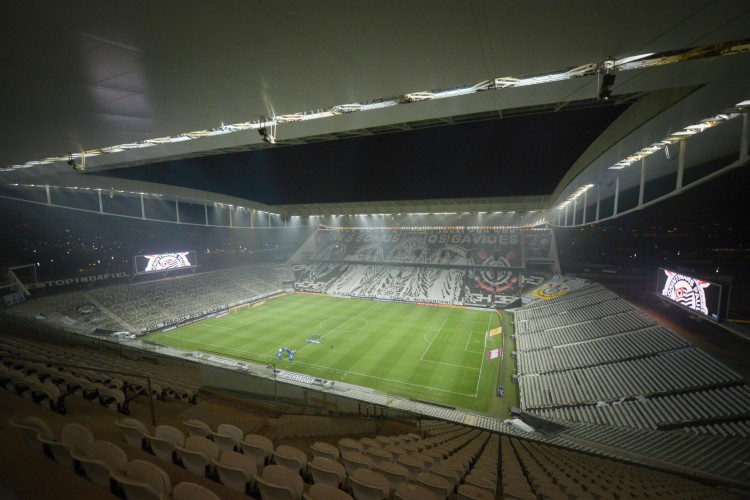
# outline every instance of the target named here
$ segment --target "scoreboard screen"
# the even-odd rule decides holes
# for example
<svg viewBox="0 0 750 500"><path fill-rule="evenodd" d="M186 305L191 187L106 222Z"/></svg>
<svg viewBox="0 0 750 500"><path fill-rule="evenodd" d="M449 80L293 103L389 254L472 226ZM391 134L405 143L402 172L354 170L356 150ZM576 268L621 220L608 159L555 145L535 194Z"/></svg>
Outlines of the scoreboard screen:
<svg viewBox="0 0 750 500"><path fill-rule="evenodd" d="M659 268L657 283L657 291L665 298L691 311L696 312L710 319L718 321L720 316L722 293L722 286L704 279L691 276L664 268Z"/></svg>
<svg viewBox="0 0 750 500"><path fill-rule="evenodd" d="M163 272L177 269L188 268L193 268L197 266L196 251L182 251L178 252L138 255L134 258L136 274L141 274L155 272Z"/></svg>

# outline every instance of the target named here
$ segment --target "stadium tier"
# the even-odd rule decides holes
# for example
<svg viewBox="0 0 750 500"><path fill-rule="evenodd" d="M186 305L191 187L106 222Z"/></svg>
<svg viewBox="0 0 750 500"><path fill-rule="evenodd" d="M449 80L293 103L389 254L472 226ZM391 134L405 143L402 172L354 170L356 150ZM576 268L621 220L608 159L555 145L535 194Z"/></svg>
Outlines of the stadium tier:
<svg viewBox="0 0 750 500"><path fill-rule="evenodd" d="M134 374L150 374L152 398L195 405L202 388L220 388L233 394L254 394L258 401L307 406L305 411L359 414L367 419L399 416L441 419L448 437L476 440L479 430L505 436L499 449L509 476L489 489L495 494L549 496L593 492L602 497L636 495L656 479L646 479L615 494L596 475L576 480L555 461L590 462L588 470L619 470L626 463L640 463L733 488L743 488L747 477L739 464L750 451L750 391L741 376L601 285L585 280L529 270L535 262L556 267L552 233L514 229L318 229L294 254L289 264L258 264L222 270L163 277L140 277L124 285L78 285L65 293L45 293L7 309L28 324L56 327L84 339L114 341L114 352L9 336L0 345L3 384L9 391L62 414L83 400L126 414L149 398L144 381ZM523 425L492 413L492 403L474 401L495 399L496 379L512 369L519 385L505 385L506 398L518 397ZM484 479L465 470L452 487L457 499L460 486L481 487ZM101 333L117 331L153 334L133 341ZM321 437L332 431L306 424L299 431ZM292 280L297 291L331 296L284 295L283 290ZM403 360L384 372L383 357ZM456 311L409 304L451 305ZM493 351L502 362L487 365ZM154 360L137 361L141 351ZM483 436L476 449L487 446ZM340 300L344 297L375 300ZM297 336L307 343L295 345Z"/></svg>
<svg viewBox="0 0 750 500"><path fill-rule="evenodd" d="M525 266L527 262L546 265L549 270L558 269L552 231L511 228L494 229L486 228L418 228L400 229L321 229L308 240L292 263L297 290L358 297L443 304L491 307L504 307L518 300L525 276L530 275Z"/></svg>

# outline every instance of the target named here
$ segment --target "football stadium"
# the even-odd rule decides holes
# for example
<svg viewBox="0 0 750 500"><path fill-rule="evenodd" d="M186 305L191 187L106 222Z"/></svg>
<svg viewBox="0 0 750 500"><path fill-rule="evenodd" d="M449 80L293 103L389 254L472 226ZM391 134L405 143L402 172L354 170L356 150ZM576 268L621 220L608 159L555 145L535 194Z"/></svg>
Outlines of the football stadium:
<svg viewBox="0 0 750 500"><path fill-rule="evenodd" d="M741 1L576 3L446 2L173 2L104 3L85 0L71 4L12 1L3 5L6 72L0 175L0 445L1 498L255 499L514 499L750 498L750 289L750 246L745 197L750 172L750 7Z"/></svg>

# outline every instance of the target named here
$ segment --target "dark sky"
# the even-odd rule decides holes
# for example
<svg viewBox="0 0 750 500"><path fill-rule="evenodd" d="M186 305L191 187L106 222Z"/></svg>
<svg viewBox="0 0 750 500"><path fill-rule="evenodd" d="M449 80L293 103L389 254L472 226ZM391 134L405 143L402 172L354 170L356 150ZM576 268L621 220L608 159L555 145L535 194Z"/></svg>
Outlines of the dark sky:
<svg viewBox="0 0 750 500"><path fill-rule="evenodd" d="M506 118L284 147L276 146L250 152L226 154L102 172L102 175L173 184L236 196L272 205L283 204L506 196L550 194L564 174L583 152L627 106L619 105ZM276 133L283 141L283 125Z"/></svg>

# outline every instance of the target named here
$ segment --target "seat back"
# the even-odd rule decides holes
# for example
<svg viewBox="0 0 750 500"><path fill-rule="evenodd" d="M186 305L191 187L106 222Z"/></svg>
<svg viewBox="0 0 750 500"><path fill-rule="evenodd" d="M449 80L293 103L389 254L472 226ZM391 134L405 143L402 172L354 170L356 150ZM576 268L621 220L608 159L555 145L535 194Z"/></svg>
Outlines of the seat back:
<svg viewBox="0 0 750 500"><path fill-rule="evenodd" d="M258 477L257 481L262 500L299 500L295 493L295 492L291 486L275 483L265 479L262 477Z"/></svg>
<svg viewBox="0 0 750 500"><path fill-rule="evenodd" d="M172 498L175 500L220 500L220 497L204 486L190 482L181 482L181 483L176 484L172 493Z"/></svg>
<svg viewBox="0 0 750 500"><path fill-rule="evenodd" d="M338 447L342 455L345 452L353 452L364 453L364 446L356 440L349 438L343 438L338 441Z"/></svg>
<svg viewBox="0 0 750 500"><path fill-rule="evenodd" d="M274 451L274 460L276 464L287 468L299 474L305 472L307 461L307 455L301 450L295 447L287 445L279 445Z"/></svg>
<svg viewBox="0 0 750 500"><path fill-rule="evenodd" d="M200 420L194 419L188 419L182 422L186 427L188 431L189 436L196 436L203 437L207 438L211 436L212 430L209 425L204 422Z"/></svg>
<svg viewBox="0 0 750 500"><path fill-rule="evenodd" d="M391 493L395 493L400 485L409 482L409 471L401 465L390 462L381 462L377 467L377 471L389 480L390 490Z"/></svg>
<svg viewBox="0 0 750 500"><path fill-rule="evenodd" d="M489 492L476 486L469 484L462 484L458 488L457 500L492 500L496 497Z"/></svg>
<svg viewBox="0 0 750 500"><path fill-rule="evenodd" d="M341 490L325 484L317 483L311 486L307 497L311 500L352 500L352 496Z"/></svg>
<svg viewBox="0 0 750 500"><path fill-rule="evenodd" d="M354 472L356 470L360 468L372 469L374 466L373 460L362 453L347 451L342 453L342 461L346 469L348 475L351 476Z"/></svg>
<svg viewBox="0 0 750 500"><path fill-rule="evenodd" d="M453 490L453 486L449 481L442 477L428 472L423 472L418 475L417 485L418 484L433 492L438 498L447 499Z"/></svg>
<svg viewBox="0 0 750 500"><path fill-rule="evenodd" d="M146 437L148 430L145 424L134 418L115 419L116 425L121 428L125 442L129 445L136 448L143 449L146 443Z"/></svg>
<svg viewBox="0 0 750 500"><path fill-rule="evenodd" d="M309 467L313 480L313 484L325 484L339 489L346 477L346 472L345 468L341 463L326 457L316 457L309 463Z"/></svg>
<svg viewBox="0 0 750 500"><path fill-rule="evenodd" d="M42 442L37 439L37 435L42 435L47 441L54 441L55 437L53 432L45 422L35 417L27 417L22 420L10 419L9 425L18 429L23 433L26 442L29 447L40 452L43 452L44 447ZM30 419L34 419L38 420L41 425L37 425Z"/></svg>
<svg viewBox="0 0 750 500"><path fill-rule="evenodd" d="M159 493L171 493L171 481L165 471L156 465L145 460L136 459L129 462L126 467L126 475L131 479L138 481L142 481L148 484Z"/></svg>
<svg viewBox="0 0 750 500"><path fill-rule="evenodd" d="M68 447L69 449L78 451L86 454L94 441L93 433L86 427L80 424L71 422L66 424L63 428L60 441Z"/></svg>
<svg viewBox="0 0 750 500"><path fill-rule="evenodd" d="M212 459L218 458L218 449L216 444L206 438L197 436L191 436L187 438L185 446L175 445L176 453L185 468L196 474L203 475L209 474L212 470L213 464Z"/></svg>
<svg viewBox="0 0 750 500"><path fill-rule="evenodd" d="M122 489L127 500L160 500L160 492L150 484L145 481L132 478L125 474L114 472L113 477Z"/></svg>
<svg viewBox="0 0 750 500"><path fill-rule="evenodd" d="M89 457L100 460L106 464L111 469L117 469L125 472L128 460L126 453L117 445L111 442L102 440L96 440L89 449Z"/></svg>
<svg viewBox="0 0 750 500"><path fill-rule="evenodd" d="M393 457L392 453L382 448L378 447L370 447L364 454L369 457L377 464L384 461L393 461Z"/></svg>
<svg viewBox="0 0 750 500"><path fill-rule="evenodd" d="M405 483L398 488L395 495L395 499L400 500L438 500L438 497L434 493L420 485L408 483Z"/></svg>
<svg viewBox="0 0 750 500"><path fill-rule="evenodd" d="M302 493L304 490L304 483L301 476L285 468L278 465L271 464L264 468L262 478L268 483L278 485L282 485L287 488L291 489L293 495L296 500L302 499ZM259 476L258 481L259 485L263 486ZM263 491L261 488L261 495Z"/></svg>
<svg viewBox="0 0 750 500"><path fill-rule="evenodd" d="M48 440L41 435L37 435L37 439L49 450L54 460L58 463L71 470L75 470L75 465L69 447L60 442Z"/></svg>
<svg viewBox="0 0 750 500"><path fill-rule="evenodd" d="M390 484L388 479L380 473L364 468L358 468L349 477L354 497L358 500L384 500L388 498L390 489Z"/></svg>
<svg viewBox="0 0 750 500"><path fill-rule="evenodd" d="M172 426L163 424L158 426L155 430L155 437L162 439L177 445L184 446L185 442L185 437L184 433L180 430Z"/></svg>
<svg viewBox="0 0 750 500"><path fill-rule="evenodd" d="M243 434L242 430L235 426L230 424L220 424L217 429L217 431L213 433L213 439L217 444L220 451L225 451L230 450L235 451L239 449L240 443L243 438Z"/></svg>
<svg viewBox="0 0 750 500"><path fill-rule="evenodd" d="M86 478L95 484L110 491L111 487L110 480L112 476L112 469L103 461L99 459L80 455L73 452L72 456L79 462Z"/></svg>
<svg viewBox="0 0 750 500"><path fill-rule="evenodd" d="M251 491L256 487L257 468L254 460L251 458L239 453L231 451L225 451L221 455L219 460L214 459L213 462L219 476L221 483L233 490L243 493Z"/></svg>
<svg viewBox="0 0 750 500"><path fill-rule="evenodd" d="M397 462L405 467L409 471L410 477L410 481L416 482L419 474L424 471L424 463L422 459L416 456L403 454L398 457Z"/></svg>
<svg viewBox="0 0 750 500"><path fill-rule="evenodd" d="M314 442L310 447L313 457L319 457L319 456L333 459L334 460L339 460L340 456L340 452L338 448L328 443L322 442Z"/></svg>
<svg viewBox="0 0 750 500"><path fill-rule="evenodd" d="M264 466L269 463L273 452L273 444L267 437L256 434L247 434L244 439L240 442L240 448L244 454L251 457L256 463L258 471L261 472Z"/></svg>

